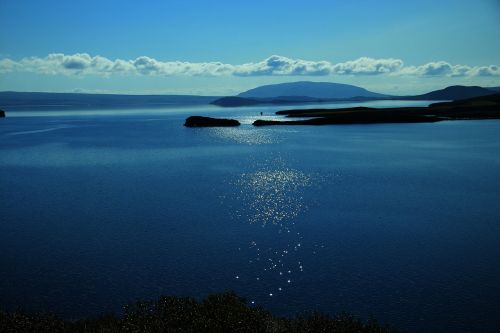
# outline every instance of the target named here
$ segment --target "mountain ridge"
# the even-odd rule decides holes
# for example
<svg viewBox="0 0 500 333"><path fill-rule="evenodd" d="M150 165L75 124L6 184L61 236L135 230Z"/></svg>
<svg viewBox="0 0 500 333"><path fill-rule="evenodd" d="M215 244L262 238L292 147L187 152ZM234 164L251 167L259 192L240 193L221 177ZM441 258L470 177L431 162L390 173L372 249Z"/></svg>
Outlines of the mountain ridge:
<svg viewBox="0 0 500 333"><path fill-rule="evenodd" d="M217 105L225 107L238 106L246 106L262 104L295 104L316 102L318 103L348 101L390 100L433 100L437 101L454 100L458 100L484 96L496 93L496 89L500 90L500 87L485 88L478 86L465 86L459 85L449 86L442 89L434 90L424 94L400 96L392 95L385 95L372 92L360 87L348 85L324 82L313 82L331 88L346 86L350 88L358 88L350 91L356 91L358 94L354 96L337 95L337 97L331 97L325 96L321 98L308 96L303 90L297 91L295 96L287 96L279 95L268 97L248 97L254 95L258 95L262 90L270 89L277 93L283 93L283 90L272 90L277 86L282 86L285 84L269 85L261 86L241 93L236 96L224 97L216 100L211 103ZM300 81L295 84L313 83L306 81ZM267 92L259 95L265 96L271 94ZM365 95L361 95L364 91Z"/></svg>
<svg viewBox="0 0 500 333"><path fill-rule="evenodd" d="M252 106L264 104L279 105L312 103L345 102L355 102L375 100L433 100L437 101L456 100L485 96L500 91L500 87L488 87L455 85L417 95L401 96L379 94L357 86L328 82L299 81L295 82L260 86L246 91L234 96L167 95L132 95L110 94L66 93L31 92L18 92L6 91L0 92L0 108L8 110L50 109L111 108L163 107L181 105L206 105L211 104L225 107ZM249 95L271 96L269 97L244 97ZM311 89L317 89L315 93Z"/></svg>

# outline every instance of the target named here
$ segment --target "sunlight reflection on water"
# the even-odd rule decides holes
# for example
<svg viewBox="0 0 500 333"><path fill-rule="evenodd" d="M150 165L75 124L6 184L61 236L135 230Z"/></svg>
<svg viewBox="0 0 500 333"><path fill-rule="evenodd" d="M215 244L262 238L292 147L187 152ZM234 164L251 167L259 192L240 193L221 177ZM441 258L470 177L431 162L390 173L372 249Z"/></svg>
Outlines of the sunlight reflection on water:
<svg viewBox="0 0 500 333"><path fill-rule="evenodd" d="M240 189L238 199L245 203L245 207L248 211L248 221L251 223L260 223L264 225L268 223L279 224L291 220L296 217L299 213L307 208L300 193L303 188L311 185L311 179L303 172L285 167L278 169L269 169L259 170L255 172L242 174L237 183Z"/></svg>
<svg viewBox="0 0 500 333"><path fill-rule="evenodd" d="M251 169L256 171L241 174L238 178L231 183L236 191L234 198L240 203L233 212L233 218L265 228L265 233L272 235L271 239L250 239L238 249L247 259L245 263L235 271L234 278L240 282L253 284L258 291L258 295L254 295L257 301L262 297L277 297L293 287L300 279L298 275L304 271L304 258L316 254L318 244L304 244L304 240L296 225L297 218L308 209L309 203L305 192L321 182L321 178L290 167L288 161L279 155L259 162Z"/></svg>
<svg viewBox="0 0 500 333"><path fill-rule="evenodd" d="M213 128L207 129L211 136L218 138L235 142L240 144L255 145L270 144L279 142L278 138L267 130L263 130L252 128L237 128L219 127L217 128Z"/></svg>
<svg viewBox="0 0 500 333"><path fill-rule="evenodd" d="M203 129L207 131L212 138L220 139L246 145L264 145L281 143L285 140L286 136L293 132L296 132L296 130L285 128L280 129L260 128L245 126L241 126L237 127L218 127Z"/></svg>

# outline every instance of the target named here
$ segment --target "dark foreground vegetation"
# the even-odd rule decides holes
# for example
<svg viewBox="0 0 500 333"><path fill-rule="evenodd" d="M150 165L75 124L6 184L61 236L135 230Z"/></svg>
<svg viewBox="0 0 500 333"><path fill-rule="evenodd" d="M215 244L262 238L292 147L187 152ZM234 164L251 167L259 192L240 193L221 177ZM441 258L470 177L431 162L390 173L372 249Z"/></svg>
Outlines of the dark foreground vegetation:
<svg viewBox="0 0 500 333"><path fill-rule="evenodd" d="M313 109L280 111L275 114L282 115L286 115L287 118L308 118L310 119L281 121L263 120L257 120L252 124L256 126L273 125L316 125L339 124L364 124L387 123L402 123L435 122L445 120L500 119L500 94L492 94L490 95L448 102L435 103L425 107L376 108L360 107L332 109Z"/></svg>
<svg viewBox="0 0 500 333"><path fill-rule="evenodd" d="M390 328L382 326L373 320L363 321L345 314L334 317L319 313L315 313L289 318L275 316L260 307L249 306L244 299L231 292L219 294L214 294L199 302L193 298L163 297L155 301L138 301L125 307L122 316L108 315L95 318L75 321L63 320L53 315L33 315L20 312L6 312L0 311L0 332L38 332L42 333L55 332L200 332L307 332L336 332L340 333L397 332Z"/></svg>

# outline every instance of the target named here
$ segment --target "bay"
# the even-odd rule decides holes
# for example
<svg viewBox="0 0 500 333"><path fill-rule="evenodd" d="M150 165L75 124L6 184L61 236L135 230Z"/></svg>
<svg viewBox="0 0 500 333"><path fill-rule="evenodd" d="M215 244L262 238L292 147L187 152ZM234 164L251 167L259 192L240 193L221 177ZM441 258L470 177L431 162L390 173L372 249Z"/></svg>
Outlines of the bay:
<svg viewBox="0 0 500 333"><path fill-rule="evenodd" d="M251 123L257 118L278 119L273 113L283 107L221 108L209 106L148 109L106 110L39 110L7 112L7 118L0 120L0 306L10 309L20 307L33 311L51 311L71 319L112 311L119 312L122 305L137 298L155 298L161 295L201 296L230 289L277 314L292 315L307 309L334 313L345 311L366 318L371 316L410 332L432 331L449 332L494 332L498 326L500 231L500 120L460 121L418 124L252 127ZM183 121L190 114L240 119L242 126L235 128L184 128ZM385 101L359 104L369 106L425 105L429 102Z"/></svg>

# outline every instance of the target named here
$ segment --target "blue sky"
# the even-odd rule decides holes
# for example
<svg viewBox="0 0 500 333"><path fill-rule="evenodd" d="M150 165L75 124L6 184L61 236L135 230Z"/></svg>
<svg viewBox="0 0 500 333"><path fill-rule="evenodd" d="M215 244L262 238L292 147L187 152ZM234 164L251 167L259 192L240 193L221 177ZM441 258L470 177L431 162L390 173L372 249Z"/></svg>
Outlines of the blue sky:
<svg viewBox="0 0 500 333"><path fill-rule="evenodd" d="M192 0L146 1L88 1L0 0L0 90L37 91L86 91L90 92L231 94L262 84L303 80L338 82L359 85L375 91L389 93L417 93L453 84L500 86L500 0L385 1L335 0L281 1L196 1Z"/></svg>

